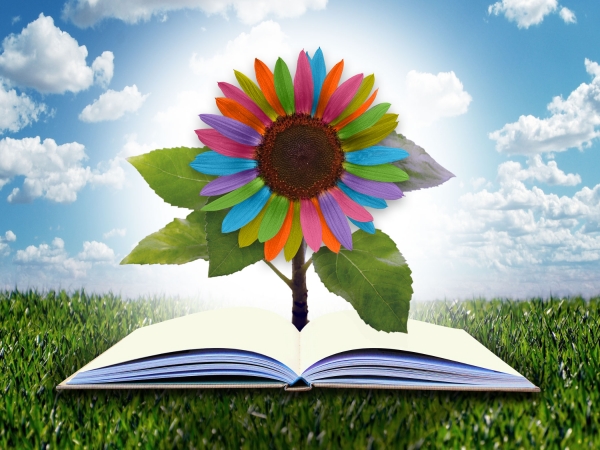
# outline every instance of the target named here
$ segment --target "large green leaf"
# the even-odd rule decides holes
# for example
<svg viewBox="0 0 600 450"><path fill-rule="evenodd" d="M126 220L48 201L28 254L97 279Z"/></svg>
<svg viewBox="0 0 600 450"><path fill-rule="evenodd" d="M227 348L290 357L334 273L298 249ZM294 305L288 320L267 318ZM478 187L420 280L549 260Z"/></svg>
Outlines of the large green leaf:
<svg viewBox="0 0 600 450"><path fill-rule="evenodd" d="M246 267L259 261L264 258L264 248L263 244L257 241L247 247L240 248L238 241L238 232L222 233L221 228L222 222L228 211L206 212L206 234L208 247L209 265L209 277L213 277L231 274L241 270Z"/></svg>
<svg viewBox="0 0 600 450"><path fill-rule="evenodd" d="M176 219L157 232L146 237L135 247L131 253L122 260L120 264L182 264L199 259L208 259L207 244L205 230L205 212L194 211L184 219Z"/></svg>
<svg viewBox="0 0 600 450"><path fill-rule="evenodd" d="M329 290L350 302L364 321L375 329L390 332L407 332L407 322L412 292L412 281L410 269L391 238L379 230L373 235L359 230L353 234L353 251L343 249L337 254L324 247L313 255L314 268L321 280Z"/></svg>
<svg viewBox="0 0 600 450"><path fill-rule="evenodd" d="M206 204L206 197L198 195L202 188L215 177L200 173L188 166L195 158L199 154L209 150L207 147L199 148L178 147L174 148L155 150L145 154L128 158L128 160L140 173L153 190L165 201L174 206L198 210Z"/></svg>

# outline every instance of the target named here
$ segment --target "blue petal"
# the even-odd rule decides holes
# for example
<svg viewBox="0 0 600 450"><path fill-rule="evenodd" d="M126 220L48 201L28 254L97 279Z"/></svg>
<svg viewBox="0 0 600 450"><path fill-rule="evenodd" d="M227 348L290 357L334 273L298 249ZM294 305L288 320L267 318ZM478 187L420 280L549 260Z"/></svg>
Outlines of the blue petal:
<svg viewBox="0 0 600 450"><path fill-rule="evenodd" d="M374 225L372 221L368 222L361 222L351 219L353 218L348 217L349 220L355 225L362 230L370 234L375 234L375 229Z"/></svg>
<svg viewBox="0 0 600 450"><path fill-rule="evenodd" d="M315 114L319 98L323 83L326 76L326 68L324 59L322 51L319 47L313 56L313 58L309 58L314 85L314 92L312 112L311 114L314 115Z"/></svg>
<svg viewBox="0 0 600 450"><path fill-rule="evenodd" d="M368 166L389 163L404 159L409 155L406 150L391 147L377 146L372 146L359 151L347 152L345 154L345 160L351 163Z"/></svg>
<svg viewBox="0 0 600 450"><path fill-rule="evenodd" d="M342 182L338 180L337 186L349 197L357 203L363 206L371 207L377 209L383 209L387 207L387 204L385 200L364 194L357 192L350 188Z"/></svg>
<svg viewBox="0 0 600 450"><path fill-rule="evenodd" d="M213 151L208 151L198 155L190 165L194 169L201 173L211 175L217 175L221 176L225 175L229 175L257 167L257 162L254 160L242 158L233 158L222 155Z"/></svg>
<svg viewBox="0 0 600 450"><path fill-rule="evenodd" d="M242 202L234 206L225 217L222 223L222 233L228 233L239 229L254 219L266 204L271 195L270 189L266 186L265 186L255 194Z"/></svg>

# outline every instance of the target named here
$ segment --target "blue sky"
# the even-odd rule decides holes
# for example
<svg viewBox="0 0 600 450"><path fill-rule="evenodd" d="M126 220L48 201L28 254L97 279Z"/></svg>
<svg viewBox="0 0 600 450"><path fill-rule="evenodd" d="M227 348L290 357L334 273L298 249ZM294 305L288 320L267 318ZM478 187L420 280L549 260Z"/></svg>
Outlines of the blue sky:
<svg viewBox="0 0 600 450"><path fill-rule="evenodd" d="M600 292L600 185L598 137L600 125L600 56L600 5L596 2L544 0L375 2L323 0L271 1L156 1L151 8L141 1L75 0L68 2L2 2L0 68L0 287L77 288L134 296L163 294L199 298L217 305L249 303L287 312L289 293L265 265L258 264L226 279L207 279L207 262L200 261L181 266L121 266L117 264L142 238L188 212L163 203L124 158L157 148L199 145L193 130L201 126L198 113L216 113L217 81L235 82L232 68L251 75L255 56L273 66L277 56L285 58L294 71L295 56L303 48L311 53L321 46L328 66L345 59L344 79L358 73L375 74L379 101L388 101L400 116L399 130L457 176L441 187L412 193L375 215L376 226L392 236L413 270L415 299L546 296L550 293L596 295ZM326 292L313 272L309 276L313 313L347 307L344 301ZM276 261L281 270L289 270L283 261ZM256 294L247 299L247 289Z"/></svg>

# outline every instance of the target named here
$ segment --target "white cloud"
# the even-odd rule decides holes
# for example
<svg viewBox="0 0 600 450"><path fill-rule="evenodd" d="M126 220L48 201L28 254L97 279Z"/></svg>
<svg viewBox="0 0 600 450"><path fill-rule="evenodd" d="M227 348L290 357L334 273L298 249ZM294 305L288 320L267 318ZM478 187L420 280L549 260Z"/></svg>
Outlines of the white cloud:
<svg viewBox="0 0 600 450"><path fill-rule="evenodd" d="M2 41L3 52L0 56L0 75L9 79L16 85L33 88L43 93L63 93L67 91L76 92L86 89L94 83L94 71L97 70L97 81L104 84L112 74L112 52L105 52L92 63L92 67L87 66L86 59L88 52L85 45L79 46L78 42L66 32L55 26L52 17L46 16L42 13L39 18L27 25L19 35L11 34Z"/></svg>
<svg viewBox="0 0 600 450"><path fill-rule="evenodd" d="M532 25L540 24L548 14L555 12L558 6L557 0L502 0L493 4L488 7L488 14L492 14L496 15L503 14L510 21L516 22L519 28L528 28Z"/></svg>
<svg viewBox="0 0 600 450"><path fill-rule="evenodd" d="M124 237L126 233L126 228L118 229L115 228L103 234L104 239L107 239L116 236Z"/></svg>
<svg viewBox="0 0 600 450"><path fill-rule="evenodd" d="M198 75L204 74L229 75L233 68L247 65L249 58L248 54L253 56L249 59L257 58L266 61L275 60L279 55L283 58L290 56L291 52L286 40L286 36L278 23L269 20L261 23L251 29L250 33L242 33L233 40L228 41L224 51L219 53L208 59L201 58L195 53L190 57L189 65L193 72Z"/></svg>
<svg viewBox="0 0 600 450"><path fill-rule="evenodd" d="M94 74L94 83L102 87L105 88L109 85L114 73L114 54L110 51L104 51L101 55L94 60L91 67Z"/></svg>
<svg viewBox="0 0 600 450"><path fill-rule="evenodd" d="M125 159L131 156L136 156L147 153L154 149L159 148L155 143L145 144L141 144L137 142L137 136L136 132L131 134L125 135L126 142L121 151L119 152L118 157L122 159Z"/></svg>
<svg viewBox="0 0 600 450"><path fill-rule="evenodd" d="M21 19L21 17L19 16L14 16L11 20L11 24L13 24L18 23Z"/></svg>
<svg viewBox="0 0 600 450"><path fill-rule="evenodd" d="M88 27L106 18L115 18L128 23L136 23L149 20L152 16L158 16L163 22L167 12L185 9L201 10L208 15L219 14L226 16L230 10L234 10L237 17L243 22L249 24L257 23L269 15L273 15L277 17L296 17L303 14L309 9L320 10L326 8L327 0L226 0L222 1L206 0L155 0L150 2L145 0L130 0L126 2L119 0L70 0L63 8L63 18L68 19L80 27Z"/></svg>
<svg viewBox="0 0 600 450"><path fill-rule="evenodd" d="M10 230L7 230L3 239L9 242L13 242L16 241L16 237L15 233Z"/></svg>
<svg viewBox="0 0 600 450"><path fill-rule="evenodd" d="M84 146L76 142L59 145L52 139L45 139L42 143L39 137L31 138L16 139L6 138L0 140L0 189L15 177L21 176L25 177L21 187L15 187L7 198L9 202L14 203L30 202L42 196L52 201L62 203L69 203L76 200L78 191L88 184L95 185L110 185L116 188L121 188L124 181L124 172L117 158L108 162L104 171L102 165L97 169L92 170L89 166L85 167L81 164L87 157L84 151Z"/></svg>
<svg viewBox="0 0 600 450"><path fill-rule="evenodd" d="M530 115L520 116L518 121L506 124L500 129L489 134L489 138L496 141L496 150L503 153L529 155L546 152L560 152L574 147L581 148L591 145L593 139L599 136L600 132L597 128L600 124L600 65L585 58L586 71L594 78L590 84L583 83L570 93L566 100L559 96L554 97L547 107L552 116L545 118L540 118Z"/></svg>
<svg viewBox="0 0 600 450"><path fill-rule="evenodd" d="M150 94L142 95L138 90L135 84L132 86L127 86L121 91L109 90L99 96L100 97L91 104L86 106L80 114L79 119L85 122L96 122L120 119L126 112L134 112L139 109Z"/></svg>
<svg viewBox="0 0 600 450"><path fill-rule="evenodd" d="M572 23L576 23L576 17L573 11L570 10L566 7L562 7L559 13L560 17L562 18L564 22L568 24Z"/></svg>
<svg viewBox="0 0 600 450"><path fill-rule="evenodd" d="M19 94L13 89L8 90L5 86L3 80L0 78L0 135L6 131L16 132L30 124L38 120L39 116L46 111L46 105L42 103L38 104L29 97L23 93Z"/></svg>
<svg viewBox="0 0 600 450"><path fill-rule="evenodd" d="M473 97L464 90L463 84L453 72L441 72L436 75L429 73L423 73L412 70L406 75L406 86L410 111L417 122L429 124L443 117L453 117L466 113Z"/></svg>
<svg viewBox="0 0 600 450"><path fill-rule="evenodd" d="M5 237L0 236L0 256L6 256L11 253L10 252L10 248L8 244L5 242L12 242L16 241L16 236L11 230L7 230L4 236Z"/></svg>
<svg viewBox="0 0 600 450"><path fill-rule="evenodd" d="M43 243L38 246L30 245L26 249L17 251L13 261L20 266L36 267L40 269L45 273L50 272L55 272L59 274L68 274L76 278L85 277L88 271L94 264L112 262L114 259L114 251L103 243L94 241L87 241L83 243L83 251L78 254L77 257L70 257L68 253L65 249L64 241L57 236L50 245Z"/></svg>
<svg viewBox="0 0 600 450"><path fill-rule="evenodd" d="M527 160L528 169L522 169L518 162L510 161L501 164L498 169L498 175L501 183L505 183L511 180L516 180L520 181L533 180L552 185L573 186L581 183L581 177L577 174L566 174L557 167L556 161L550 161L545 165L540 155L534 155Z"/></svg>

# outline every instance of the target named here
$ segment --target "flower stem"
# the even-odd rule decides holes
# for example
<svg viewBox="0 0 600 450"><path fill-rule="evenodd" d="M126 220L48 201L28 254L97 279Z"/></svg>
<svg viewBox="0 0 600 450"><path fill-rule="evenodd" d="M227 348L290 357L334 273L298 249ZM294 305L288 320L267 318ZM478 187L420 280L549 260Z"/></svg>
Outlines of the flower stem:
<svg viewBox="0 0 600 450"><path fill-rule="evenodd" d="M291 280L284 275L270 262L266 260L263 260L275 273L278 277L284 281L288 287L292 288L292 280Z"/></svg>
<svg viewBox="0 0 600 450"><path fill-rule="evenodd" d="M305 261L306 242L303 239L299 249L292 261L292 275L291 284L293 304L292 309L292 322L300 332L308 323L307 289L306 284L306 270L310 264L310 259L308 265Z"/></svg>

